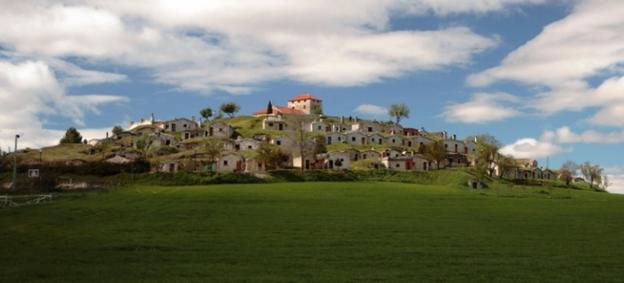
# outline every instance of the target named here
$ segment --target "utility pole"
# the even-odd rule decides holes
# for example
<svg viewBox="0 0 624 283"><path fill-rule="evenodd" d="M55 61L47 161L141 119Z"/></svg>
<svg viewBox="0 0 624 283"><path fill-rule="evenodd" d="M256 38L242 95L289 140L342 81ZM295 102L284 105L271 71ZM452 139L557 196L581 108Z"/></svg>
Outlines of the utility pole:
<svg viewBox="0 0 624 283"><path fill-rule="evenodd" d="M15 142L13 154L13 177L12 190L15 191L17 190L17 142L20 137L19 133L18 135L15 135Z"/></svg>

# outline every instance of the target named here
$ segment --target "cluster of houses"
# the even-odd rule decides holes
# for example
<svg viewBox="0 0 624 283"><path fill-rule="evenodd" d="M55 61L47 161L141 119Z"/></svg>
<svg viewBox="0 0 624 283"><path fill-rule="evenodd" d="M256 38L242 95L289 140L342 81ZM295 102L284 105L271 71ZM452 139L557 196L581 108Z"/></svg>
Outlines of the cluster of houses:
<svg viewBox="0 0 624 283"><path fill-rule="evenodd" d="M356 117L330 116L323 115L322 100L308 93L304 93L289 99L286 106L273 105L270 101L268 106L254 113L249 119L256 119L261 126L255 134L248 136L241 135L236 125L229 124L228 119L218 119L210 121L199 122L194 118L177 118L165 121L156 120L153 114L149 119L132 122L127 130L113 137L120 141L125 140L125 146L136 148L139 140L152 149L175 148L194 151L192 155L176 158L160 158L154 169L163 172L176 172L180 170L261 173L266 170L266 166L254 153L265 143L274 144L290 157L282 166L292 168L340 170L353 168L359 164L365 163L370 168L375 168L402 171L425 171L438 168L471 166L470 155L476 151L476 141L468 140L459 140L456 135L445 132L431 132L421 129L403 127L395 123L360 119ZM520 179L556 179L554 172L540 168L535 160L526 161L519 160L521 165L515 170L504 172L505 177ZM434 140L442 140L447 151L446 158L439 162L427 160L423 154L423 147ZM216 160L207 160L200 147L201 141L208 138L219 138L223 143L223 148ZM311 149L319 140L319 136L327 150L323 152L315 152ZM130 158L116 156L111 158L109 162L127 162Z"/></svg>

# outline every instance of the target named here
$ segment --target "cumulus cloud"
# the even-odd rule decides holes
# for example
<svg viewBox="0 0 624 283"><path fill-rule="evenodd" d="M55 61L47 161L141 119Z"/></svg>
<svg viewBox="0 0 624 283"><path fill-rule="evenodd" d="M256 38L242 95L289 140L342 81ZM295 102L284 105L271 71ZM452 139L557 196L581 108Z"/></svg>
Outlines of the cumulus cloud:
<svg viewBox="0 0 624 283"><path fill-rule="evenodd" d="M375 116L380 116L387 115L388 111L388 109L382 106L375 105L371 104L362 104L357 107L356 107L354 111L361 114Z"/></svg>
<svg viewBox="0 0 624 283"><path fill-rule="evenodd" d="M624 143L624 131L602 132L592 130L588 130L581 133L575 133L568 127L562 127L554 131L546 131L543 133L542 140L550 141L562 144L581 143L606 144L617 144Z"/></svg>
<svg viewBox="0 0 624 283"><path fill-rule="evenodd" d="M313 1L139 1L93 1L76 2L72 1L60 1L50 3L23 1L6 4L0 12L0 43L15 53L43 60L70 57L84 58L95 64L102 62L146 68L155 80L182 89L209 93L215 90L237 93L248 92L262 82L284 78L302 82L335 86L350 86L367 84L421 70L432 70L469 63L473 55L496 45L498 41L495 37L481 36L464 27L453 27L427 31L412 30L404 31L389 31L388 23L394 14L406 12L406 5L415 10L437 9L431 1L414 2L366 0L357 2ZM74 84L84 80L111 81L125 79L117 75L75 70L71 73L79 75L80 80L70 80ZM499 4L483 4L483 11L499 10L508 5L529 1L479 1ZM475 12L467 7L455 7L455 12ZM436 6L451 8L456 4L449 3Z"/></svg>
<svg viewBox="0 0 624 283"><path fill-rule="evenodd" d="M552 143L548 141L538 140L531 138L524 138L520 139L513 143L502 147L499 151L501 154L514 156L512 157L517 158L530 158L535 159L547 157L556 155L563 152L568 150L556 144Z"/></svg>
<svg viewBox="0 0 624 283"><path fill-rule="evenodd" d="M607 190L612 193L624 194L624 166L611 166L605 168L604 173L608 176L609 180L609 186Z"/></svg>
<svg viewBox="0 0 624 283"><path fill-rule="evenodd" d="M623 116L611 104L618 101L619 105L624 104L623 82L621 76L622 70L621 66L624 61L624 1L598 0L596 1L578 1L570 15L545 27L540 34L506 56L500 65L470 76L467 81L474 86L485 86L501 80L511 80L539 87L534 98L526 104L548 114L569 110L575 111L591 107L598 107L600 112L590 120L598 124L619 126L623 124L613 121ZM592 88L588 81L594 77L615 74L615 76L606 80L597 88Z"/></svg>
<svg viewBox="0 0 624 283"><path fill-rule="evenodd" d="M516 110L512 104L517 104L520 100L516 97L506 93L477 93L472 95L471 100L467 102L447 105L442 115L448 122L469 123L477 123L475 124L499 121L519 115L521 113Z"/></svg>
<svg viewBox="0 0 624 283"><path fill-rule="evenodd" d="M70 96L65 93L65 89L58 81L48 65L40 61L30 61L15 63L0 61L0 144L4 149L11 145L15 134L22 134L29 137L24 139L24 145L33 147L50 144L52 138L57 141L58 133L53 130L45 130L42 120L51 116L61 116L70 118L79 125L83 125L84 115L88 112L97 112L98 105L124 101L122 97L103 95L92 95Z"/></svg>

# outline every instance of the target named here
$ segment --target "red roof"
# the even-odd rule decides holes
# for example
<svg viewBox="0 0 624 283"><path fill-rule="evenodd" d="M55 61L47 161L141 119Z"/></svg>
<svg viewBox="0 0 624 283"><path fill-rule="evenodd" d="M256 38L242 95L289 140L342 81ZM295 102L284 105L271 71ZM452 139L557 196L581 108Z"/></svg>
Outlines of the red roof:
<svg viewBox="0 0 624 283"><path fill-rule="evenodd" d="M282 106L274 106L276 105L272 106L273 114L290 114L301 115L306 114L301 111ZM265 108L254 113L254 115L266 115L267 113L267 109Z"/></svg>
<svg viewBox="0 0 624 283"><path fill-rule="evenodd" d="M313 100L320 101L322 100L308 93L303 93L290 99L288 100L291 101L309 100Z"/></svg>

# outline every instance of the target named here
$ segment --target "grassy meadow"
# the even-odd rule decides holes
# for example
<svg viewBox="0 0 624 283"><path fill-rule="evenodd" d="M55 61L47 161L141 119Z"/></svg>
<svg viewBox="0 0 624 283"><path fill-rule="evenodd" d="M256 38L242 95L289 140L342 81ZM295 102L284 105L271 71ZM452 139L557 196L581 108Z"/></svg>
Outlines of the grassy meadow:
<svg viewBox="0 0 624 283"><path fill-rule="evenodd" d="M469 281L496 282L557 281L562 282L621 281L624 273L624 197L589 191L519 187L509 191L502 188L477 191L450 185L425 185L385 182L321 182L164 187L136 185L104 192L62 194L53 202L41 205L0 210L0 249L0 272L5 282L103 282L312 281Z"/></svg>

